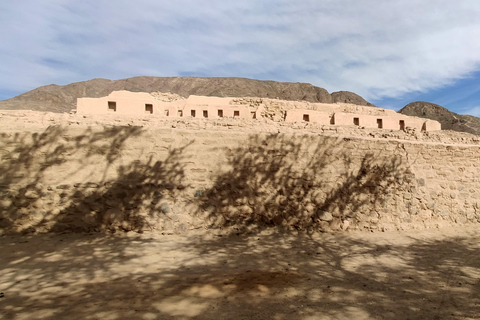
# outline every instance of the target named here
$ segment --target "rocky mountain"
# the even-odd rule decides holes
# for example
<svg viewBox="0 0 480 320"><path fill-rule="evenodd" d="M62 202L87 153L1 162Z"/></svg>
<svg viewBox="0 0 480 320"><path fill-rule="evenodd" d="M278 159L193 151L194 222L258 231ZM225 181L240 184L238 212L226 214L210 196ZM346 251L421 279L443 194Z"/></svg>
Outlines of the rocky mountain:
<svg viewBox="0 0 480 320"><path fill-rule="evenodd" d="M337 91L339 92L334 92L331 94L333 102L348 103L357 105L370 106L374 107L376 106L366 101L365 99L358 95L352 92L346 91Z"/></svg>
<svg viewBox="0 0 480 320"><path fill-rule="evenodd" d="M468 115L461 115L450 111L442 106L432 103L422 101L419 101L408 104L398 112L406 115L432 119L441 122L443 130L449 130L472 133L473 134L480 135L480 118Z"/></svg>
<svg viewBox="0 0 480 320"><path fill-rule="evenodd" d="M331 94L325 89L305 83L293 83L255 80L242 78L210 78L188 77L149 77L143 76L119 80L97 79L74 83L65 86L53 85L43 86L8 100L0 101L0 109L27 109L39 111L62 112L68 112L76 108L76 99L82 97L103 97L116 90L127 90L135 92L170 92L186 97L190 95L246 97L278 98L285 100L301 100L311 102L320 102L324 103L343 102L369 106L374 106L354 93L346 91L335 92Z"/></svg>

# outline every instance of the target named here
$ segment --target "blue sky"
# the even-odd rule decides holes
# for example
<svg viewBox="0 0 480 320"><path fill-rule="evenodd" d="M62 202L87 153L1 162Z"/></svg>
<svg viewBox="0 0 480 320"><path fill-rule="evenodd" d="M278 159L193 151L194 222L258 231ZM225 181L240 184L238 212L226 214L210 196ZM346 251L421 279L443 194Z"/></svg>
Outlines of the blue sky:
<svg viewBox="0 0 480 320"><path fill-rule="evenodd" d="M53 83L60 85L97 78L118 79L141 75L158 76L225 76L295 82L308 82L332 92L342 90L353 91L378 106L397 110L410 102L420 100L434 102L456 112L480 116L480 2L476 0L413 0L391 1L367 0L201 0L138 0L134 1L122 0L5 0L0 2L0 99L7 99L40 86Z"/></svg>

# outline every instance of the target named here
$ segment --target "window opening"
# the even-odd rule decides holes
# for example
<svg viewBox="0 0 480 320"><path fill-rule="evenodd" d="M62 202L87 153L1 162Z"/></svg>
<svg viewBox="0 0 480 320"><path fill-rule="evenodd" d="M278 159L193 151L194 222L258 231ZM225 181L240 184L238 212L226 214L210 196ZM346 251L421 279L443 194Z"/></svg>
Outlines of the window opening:
<svg viewBox="0 0 480 320"><path fill-rule="evenodd" d="M354 125L359 126L359 118L356 118L356 116L353 120Z"/></svg>
<svg viewBox="0 0 480 320"><path fill-rule="evenodd" d="M239 117L240 116L240 112L238 111L234 111L234 117Z"/></svg>
<svg viewBox="0 0 480 320"><path fill-rule="evenodd" d="M222 118L223 116L223 111L224 110L220 109L218 111L218 117Z"/></svg>
<svg viewBox="0 0 480 320"><path fill-rule="evenodd" d="M400 130L405 130L405 122L404 120L400 120L399 123Z"/></svg>
<svg viewBox="0 0 480 320"><path fill-rule="evenodd" d="M207 110L203 110L203 116L204 118L208 118L208 111Z"/></svg>
<svg viewBox="0 0 480 320"><path fill-rule="evenodd" d="M195 117L196 115L196 111L195 110L191 110L191 117Z"/></svg>
<svg viewBox="0 0 480 320"><path fill-rule="evenodd" d="M309 114L303 114L303 121L308 122L310 121L309 116Z"/></svg>
<svg viewBox="0 0 480 320"><path fill-rule="evenodd" d="M110 101L108 103L108 110L111 112L116 112L116 102Z"/></svg>
<svg viewBox="0 0 480 320"><path fill-rule="evenodd" d="M145 104L145 113L153 114L153 105L151 104Z"/></svg>
<svg viewBox="0 0 480 320"><path fill-rule="evenodd" d="M381 128L379 129L383 128L383 120L381 119L377 119L377 124L378 128Z"/></svg>

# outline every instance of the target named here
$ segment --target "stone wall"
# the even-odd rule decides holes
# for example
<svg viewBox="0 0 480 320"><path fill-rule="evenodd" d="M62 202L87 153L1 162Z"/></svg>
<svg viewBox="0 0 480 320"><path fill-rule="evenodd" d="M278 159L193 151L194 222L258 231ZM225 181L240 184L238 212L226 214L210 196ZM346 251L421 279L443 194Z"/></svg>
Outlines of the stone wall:
<svg viewBox="0 0 480 320"><path fill-rule="evenodd" d="M480 147L473 146L328 136L303 132L282 134L233 131L182 130L173 128L153 129L131 126L103 127L76 127L51 126L40 132L3 132L0 141L0 215L0 233L16 232L150 230L184 231L197 228L245 227L250 225L277 226L311 231L372 230L386 230L437 227L457 223L478 223L480 219Z"/></svg>

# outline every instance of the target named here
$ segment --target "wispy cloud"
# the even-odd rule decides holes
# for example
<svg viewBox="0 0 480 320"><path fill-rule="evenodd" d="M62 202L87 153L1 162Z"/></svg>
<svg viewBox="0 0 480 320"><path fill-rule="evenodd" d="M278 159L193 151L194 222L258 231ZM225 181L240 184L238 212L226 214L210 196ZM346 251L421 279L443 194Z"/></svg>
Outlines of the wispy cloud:
<svg viewBox="0 0 480 320"><path fill-rule="evenodd" d="M468 109L461 112L459 113L462 114L476 116L476 117L480 117L480 106L476 106Z"/></svg>
<svg viewBox="0 0 480 320"><path fill-rule="evenodd" d="M480 3L475 0L414 0L392 1L360 0L326 1L246 0L242 1L216 0L197 1L193 0L161 1L154 0L118 1L21 0L0 2L0 91L23 91L49 83L64 84L96 77L121 78L138 75L172 76L179 75L220 76L234 76L300 82L309 82L330 90L351 90L369 99L398 96L404 93L438 88L466 76L478 69L480 64Z"/></svg>

